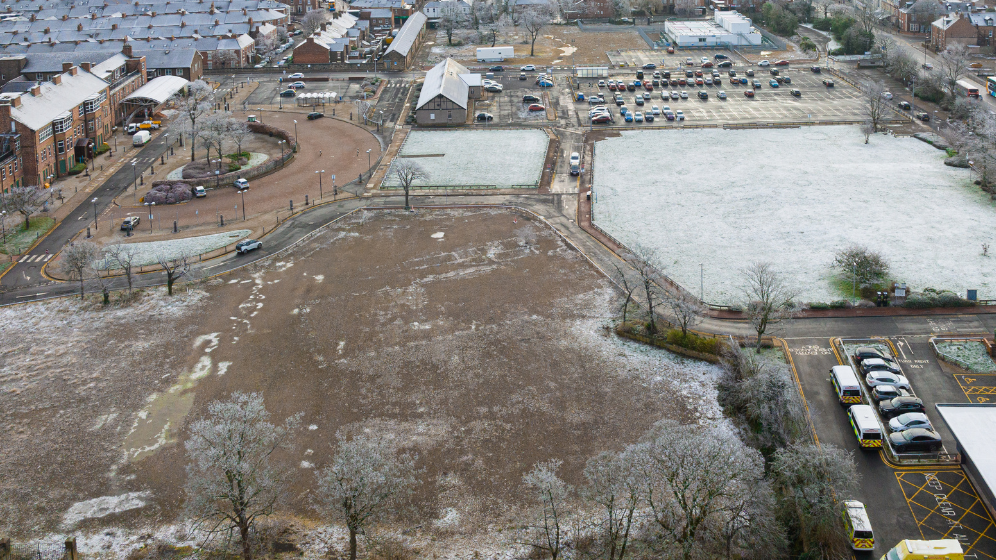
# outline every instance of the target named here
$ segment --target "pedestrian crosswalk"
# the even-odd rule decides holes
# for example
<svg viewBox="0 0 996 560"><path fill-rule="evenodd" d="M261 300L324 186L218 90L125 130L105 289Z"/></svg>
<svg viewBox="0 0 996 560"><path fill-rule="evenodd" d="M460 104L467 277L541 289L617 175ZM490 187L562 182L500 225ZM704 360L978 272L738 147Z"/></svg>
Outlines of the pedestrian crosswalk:
<svg viewBox="0 0 996 560"><path fill-rule="evenodd" d="M26 263L37 262L46 262L53 256L50 254L33 254L31 255L27 255L18 260L20 262Z"/></svg>

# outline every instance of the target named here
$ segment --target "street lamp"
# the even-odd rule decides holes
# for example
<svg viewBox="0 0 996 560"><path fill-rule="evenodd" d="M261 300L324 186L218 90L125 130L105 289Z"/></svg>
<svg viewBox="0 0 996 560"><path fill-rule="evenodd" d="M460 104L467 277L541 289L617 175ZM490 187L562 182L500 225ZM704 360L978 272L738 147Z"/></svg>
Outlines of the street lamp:
<svg viewBox="0 0 996 560"><path fill-rule="evenodd" d="M144 205L148 207L149 212L150 232L151 235L153 232L153 226L152 224L153 216L152 212L155 205L155 202L145 202Z"/></svg>
<svg viewBox="0 0 996 560"><path fill-rule="evenodd" d="M337 190L335 184L335 174L331 175L331 176L333 192L333 199L334 201L337 195Z"/></svg>
<svg viewBox="0 0 996 560"><path fill-rule="evenodd" d="M216 177L216 189L220 189L220 170L215 170L214 173Z"/></svg>
<svg viewBox="0 0 996 560"><path fill-rule="evenodd" d="M371 153L372 149L368 149L366 152L368 156L368 171L371 166L372 166L371 159Z"/></svg>
<svg viewBox="0 0 996 560"><path fill-rule="evenodd" d="M1 242L5 245L6 244L5 229L5 222L7 211L0 211L0 227L2 227L2 236L3 241Z"/></svg>
<svg viewBox="0 0 996 560"><path fill-rule="evenodd" d="M322 170L318 171L315 171L316 174L319 174L320 184L319 182L320 190L320 199L324 198L323 197L322 188L322 175L325 171L326 170Z"/></svg>
<svg viewBox="0 0 996 560"><path fill-rule="evenodd" d="M247 188L243 188L245 189L240 189L240 193L242 198L242 202L243 216L244 221L246 221L245 203L244 196L245 192L249 189Z"/></svg>
<svg viewBox="0 0 996 560"><path fill-rule="evenodd" d="M298 120L294 119L295 131L295 143L297 146L298 142L298 136L297 121Z"/></svg>
<svg viewBox="0 0 996 560"><path fill-rule="evenodd" d="M281 166L282 168L285 160L282 144L286 142L284 140L280 140L279 142L278 140L278 146L280 150Z"/></svg>
<svg viewBox="0 0 996 560"><path fill-rule="evenodd" d="M93 206L95 223L94 226L95 232L98 228L97 221L97 209L96 204L99 198L95 197L92 200Z"/></svg>

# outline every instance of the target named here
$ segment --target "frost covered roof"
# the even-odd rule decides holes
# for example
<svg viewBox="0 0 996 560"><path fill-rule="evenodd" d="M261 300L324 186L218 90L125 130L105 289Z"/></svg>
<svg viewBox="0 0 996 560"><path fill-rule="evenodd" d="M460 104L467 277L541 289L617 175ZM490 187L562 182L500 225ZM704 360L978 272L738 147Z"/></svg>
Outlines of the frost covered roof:
<svg viewBox="0 0 996 560"><path fill-rule="evenodd" d="M158 105L164 102L177 92L187 85L188 80L177 76L161 76L152 80L128 96L124 101L138 101L140 102L153 101Z"/></svg>
<svg viewBox="0 0 996 560"><path fill-rule="evenodd" d="M416 107L417 110L439 95L443 96L463 108L468 108L469 85L459 76L469 73L467 69L452 59L447 58L427 72L425 78Z"/></svg>
<svg viewBox="0 0 996 560"><path fill-rule="evenodd" d="M78 69L75 77L71 72L61 73L61 82L58 86L53 82L44 82L40 84L40 94L36 96L29 93L20 94L21 105L17 107L11 106L11 114L14 119L33 130L38 130L51 122L54 116L73 110L89 97L106 89L109 85L105 81L88 72Z"/></svg>
<svg viewBox="0 0 996 560"><path fill-rule="evenodd" d="M405 56L407 56L428 18L423 12L414 12L408 19L402 27L384 54L385 56L391 52L397 52Z"/></svg>

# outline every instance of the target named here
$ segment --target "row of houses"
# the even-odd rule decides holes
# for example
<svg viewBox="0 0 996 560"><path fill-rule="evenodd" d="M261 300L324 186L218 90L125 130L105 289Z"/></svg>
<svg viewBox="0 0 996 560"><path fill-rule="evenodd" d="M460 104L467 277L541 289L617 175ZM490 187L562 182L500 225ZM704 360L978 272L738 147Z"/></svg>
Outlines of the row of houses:
<svg viewBox="0 0 996 560"><path fill-rule="evenodd" d="M368 8L338 14L330 21L322 24L319 30L296 45L293 52L293 64L324 64L376 62L384 71L402 71L408 69L414 61L418 48L425 36L427 16L419 11L404 17L402 27L394 33L393 26L394 14L388 9ZM381 53L383 43L388 45Z"/></svg>
<svg viewBox="0 0 996 560"><path fill-rule="evenodd" d="M962 44L968 46L989 47L993 46L994 31L996 31L996 12L983 12L979 13L953 13L939 18L931 24L929 39L930 46L937 51L943 50L953 44Z"/></svg>

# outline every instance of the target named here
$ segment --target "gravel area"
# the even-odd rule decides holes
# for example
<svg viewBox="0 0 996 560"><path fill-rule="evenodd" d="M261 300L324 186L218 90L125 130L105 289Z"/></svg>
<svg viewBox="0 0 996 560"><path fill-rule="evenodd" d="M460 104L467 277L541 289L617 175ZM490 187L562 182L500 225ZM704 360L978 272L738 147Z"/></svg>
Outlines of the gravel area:
<svg viewBox="0 0 996 560"><path fill-rule="evenodd" d="M858 243L882 254L891 265L891 277L918 292L925 288L948 289L964 295L967 288L978 289L980 299L996 298L996 268L992 257L982 256L982 243L996 244L996 212L987 195L971 184L970 171L943 166L944 153L916 139L876 134L867 145L857 127L838 126L769 130L723 130L627 131L595 144L593 222L628 246L642 245L657 251L659 267L682 285L698 288L701 274L707 302L732 303L738 298L742 270L756 260L769 262L799 294L799 300L828 302L842 298L833 284L835 273L830 266L836 250Z"/></svg>
<svg viewBox="0 0 996 560"><path fill-rule="evenodd" d="M194 256L210 252L237 242L250 234L252 230L234 230L229 232L179 239L125 244L136 252L136 261L133 266L143 266L157 263L157 255L164 254L172 257L183 254ZM103 268L102 264L97 268Z"/></svg>

